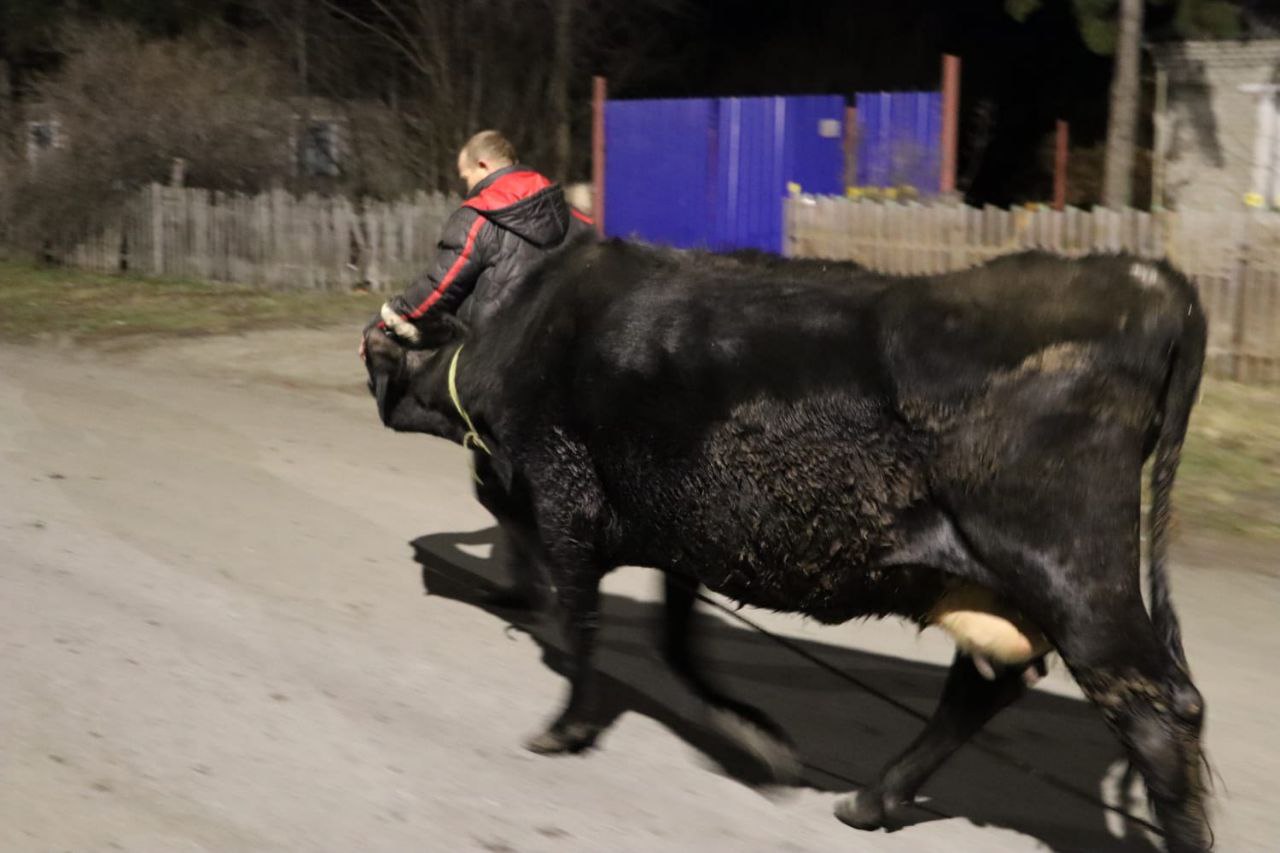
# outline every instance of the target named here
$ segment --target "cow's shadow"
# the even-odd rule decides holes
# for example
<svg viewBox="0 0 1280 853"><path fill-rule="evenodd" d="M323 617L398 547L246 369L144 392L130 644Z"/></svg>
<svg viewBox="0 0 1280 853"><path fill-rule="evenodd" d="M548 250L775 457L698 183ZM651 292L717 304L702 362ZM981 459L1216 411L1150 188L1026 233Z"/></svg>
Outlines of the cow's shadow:
<svg viewBox="0 0 1280 853"><path fill-rule="evenodd" d="M877 691L923 715L931 713L947 673L945 668L813 641L795 641L790 649L754 629L702 614L700 625L706 670L735 697L763 709L792 736L807 770L802 785L840 793L873 778L880 768L917 735L922 725L917 717L875 695ZM1153 851L1152 834L1139 823L1100 806L1100 790L1119 791L1120 748L1089 704L1036 690L1001 715L936 774L921 793L928 799L909 824L955 817L1018 831L1060 851ZM702 707L669 672L658 657L655 641L662 605L609 594L604 596L598 661L606 722L633 711L659 722L706 757L708 768L755 787L767 783L763 768L706 725ZM476 532L426 535L412 542L427 593L473 605L527 633L541 648L545 665L563 677L569 669L564 642L556 620L545 616L523 616L489 603L486 596L505 584L499 532L493 527ZM855 677L870 690L854 685L798 655L797 649ZM468 553L486 547L493 549L487 558ZM530 732L545 720L530 719ZM607 751L607 729L600 744Z"/></svg>

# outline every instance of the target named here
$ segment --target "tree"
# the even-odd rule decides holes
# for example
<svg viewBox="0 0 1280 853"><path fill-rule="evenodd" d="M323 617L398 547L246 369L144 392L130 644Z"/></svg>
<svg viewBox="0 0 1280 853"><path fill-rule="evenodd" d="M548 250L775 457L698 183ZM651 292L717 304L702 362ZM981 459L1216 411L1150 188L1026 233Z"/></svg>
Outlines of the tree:
<svg viewBox="0 0 1280 853"><path fill-rule="evenodd" d="M1171 11L1155 29L1160 37L1184 38L1237 36L1243 27L1240 0L1146 0L1071 0L1081 37L1086 46L1097 54L1115 56L1110 93L1103 203L1112 208L1127 206L1132 202L1132 179L1137 120L1141 100L1140 77L1141 53L1146 5ZM1046 0L1006 0L1005 7L1014 18L1022 21L1039 10Z"/></svg>
<svg viewBox="0 0 1280 853"><path fill-rule="evenodd" d="M624 50L633 57L650 48L652 38L665 29L657 23L663 16L680 12L686 0L639 0L625 4L588 0L318 0L319 11L328 21L319 30L335 55L345 49L349 65L381 68L381 80L395 81L395 105L423 163L425 184L443 189L456 184L454 162L459 147L471 133L486 127L498 127L510 136L523 157L562 181L574 175L586 161L583 148L575 149L572 140L584 138L589 72L626 64L617 60ZM643 21L644 37L636 37Z"/></svg>
<svg viewBox="0 0 1280 853"><path fill-rule="evenodd" d="M553 25L553 48L548 95L553 137L552 175L559 180L565 180L569 175L571 155L571 117L570 108L573 65L573 30L577 0L550 0Z"/></svg>
<svg viewBox="0 0 1280 853"><path fill-rule="evenodd" d="M1251 0L1144 0L1150 12L1147 16L1152 37L1163 39L1229 38L1239 35L1242 29L1242 7ZM1024 21L1050 2L1069 2L1076 19L1081 39L1090 50L1100 55L1111 56L1116 53L1120 38L1122 0L1005 0L1005 8L1016 20Z"/></svg>
<svg viewBox="0 0 1280 853"><path fill-rule="evenodd" d="M0 80L7 83L8 91L0 92L0 98L14 100L24 84L25 73L31 68L45 64L54 56L53 43L64 12L64 3L59 0L0 0Z"/></svg>
<svg viewBox="0 0 1280 853"><path fill-rule="evenodd" d="M1140 55L1143 12L1143 0L1120 0L1120 7L1113 76L1111 85L1102 204L1113 209L1130 206L1132 199L1132 172L1138 111L1140 100Z"/></svg>

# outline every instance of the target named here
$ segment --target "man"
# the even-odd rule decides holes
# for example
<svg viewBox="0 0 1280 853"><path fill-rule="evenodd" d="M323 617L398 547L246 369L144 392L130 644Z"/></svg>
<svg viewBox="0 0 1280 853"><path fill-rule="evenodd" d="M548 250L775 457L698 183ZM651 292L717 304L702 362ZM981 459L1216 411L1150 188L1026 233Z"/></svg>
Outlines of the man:
<svg viewBox="0 0 1280 853"><path fill-rule="evenodd" d="M500 132L488 130L475 134L458 154L457 169L467 189L465 200L444 226L434 263L402 293L385 303L380 313L380 326L402 344L412 345L420 339L418 325L435 312L452 313L477 330L510 298L516 286L539 260L574 237L590 230L591 220L567 204L562 189L537 172L518 164L513 145Z"/></svg>
<svg viewBox="0 0 1280 853"><path fill-rule="evenodd" d="M468 191L462 205L448 220L439 239L437 255L430 267L403 292L383 305L376 325L402 345L413 346L421 340L419 325L439 312L453 313L482 335L484 323L508 301L521 281L539 260L577 236L591 232L591 220L568 204L561 188L537 172L518 164L514 146L498 131L485 130L470 138L458 155L457 169ZM515 585L489 597L492 605L529 610L541 603L534 558L527 547L504 528L507 569ZM365 356L365 331L359 350Z"/></svg>

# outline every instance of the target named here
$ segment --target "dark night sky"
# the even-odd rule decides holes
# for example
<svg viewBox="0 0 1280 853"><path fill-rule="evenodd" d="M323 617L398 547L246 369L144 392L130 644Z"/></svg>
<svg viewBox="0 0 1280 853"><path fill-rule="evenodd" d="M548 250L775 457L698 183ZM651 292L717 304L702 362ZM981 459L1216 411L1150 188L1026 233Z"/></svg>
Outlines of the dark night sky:
<svg viewBox="0 0 1280 853"><path fill-rule="evenodd" d="M614 93L622 97L741 94L833 93L849 95L861 91L939 88L941 53L950 52L962 56L961 177L972 169L971 200L1001 204L1047 197L1050 179L1042 148L1058 117L1070 121L1073 150L1098 145L1105 140L1111 59L1091 53L1080 39L1070 0L1044 0L1040 11L1022 24L1006 14L1003 0L704 0L689 3L689 13L670 30L670 51L674 59L651 78ZM1280 22L1280 0L1239 0L1257 35L1273 37ZM1147 5L1146 38L1155 41L1168 37L1176 4ZM993 117L986 152L975 164L970 151L979 104ZM1149 145L1150 121L1139 125L1140 140ZM1272 26L1270 33L1255 29L1263 19Z"/></svg>
<svg viewBox="0 0 1280 853"><path fill-rule="evenodd" d="M613 93L623 97L736 94L839 93L900 89L933 89L939 86L941 53L952 52L962 55L962 142L972 137L974 107L987 100L995 115L991 139L970 193L985 201L1005 203L1034 195L1047 176L1041 168L1039 146L1059 116L1071 122L1073 145L1089 146L1104 138L1111 60L1091 54L1079 39L1067 2L1047 2L1043 12L1021 25L1005 14L1002 0L851 0L847 2L784 2L776 0L708 0L670 31L670 50L677 59L652 78Z"/></svg>
<svg viewBox="0 0 1280 853"><path fill-rule="evenodd" d="M633 75L615 80L610 95L621 97L826 93L850 95L862 91L938 88L942 52L955 52L963 58L960 173L971 200L1003 204L1046 196L1049 179L1042 148L1058 117L1071 122L1073 150L1097 145L1105 135L1111 59L1090 53L1079 38L1070 0L1043 0L1041 11L1022 24L1005 14L1005 0L686 0L681 14L651 17L643 34L622 34L623 45L633 50L643 42L643 58L630 57ZM89 0L77 9L118 7L161 33L186 28L203 13L248 30L260 19L257 0ZM1148 37L1159 38L1176 4L1167 1L1163 6L1148 4ZM583 56L580 99L588 98L587 72L604 70L611 62L607 45L599 56ZM1280 25L1280 0L1239 0L1244 6ZM972 155L980 111L990 116L988 143L980 158ZM632 0L584 0L585 7L606 13ZM354 10L372 10L371 0L342 0ZM372 63L370 74L384 77L382 64ZM20 0L19 4L39 8L45 0ZM375 78L362 83L377 88Z"/></svg>

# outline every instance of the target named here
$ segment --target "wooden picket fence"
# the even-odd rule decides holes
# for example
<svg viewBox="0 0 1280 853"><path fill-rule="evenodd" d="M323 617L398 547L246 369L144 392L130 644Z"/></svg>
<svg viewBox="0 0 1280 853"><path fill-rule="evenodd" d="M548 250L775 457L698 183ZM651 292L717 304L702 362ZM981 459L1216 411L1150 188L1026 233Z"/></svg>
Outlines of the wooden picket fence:
<svg viewBox="0 0 1280 853"><path fill-rule="evenodd" d="M1206 369L1210 374L1255 383L1280 383L1280 214L1248 212L1145 212L1136 210L1022 209L852 201L836 197L796 196L786 201L786 251L790 256L853 260L878 271L907 275L939 273L972 266L1000 255L1034 248L1070 256L1099 252L1128 252L1148 258L1167 258L1195 281L1210 322Z"/></svg>
<svg viewBox="0 0 1280 853"><path fill-rule="evenodd" d="M1207 367L1211 374L1259 383L1280 383L1280 213L1234 212L1144 212L1135 210L1011 209L853 201L835 197L795 196L786 201L786 251L793 256L855 260L873 269L896 274L927 274L965 268L1002 254L1035 248L1068 255L1124 251L1151 258L1166 257L1195 280L1211 323ZM380 291L401 287L430 264L443 223L461 201L453 196L423 193L395 202L355 201L339 197L293 196L282 190L249 196L154 185L126 203L117 223L82 243L66 259L70 264L98 271L245 283L274 288L345 289L361 283Z"/></svg>
<svg viewBox="0 0 1280 853"><path fill-rule="evenodd" d="M244 283L274 288L303 289L339 289L365 284L378 291L399 287L426 268L433 256L444 222L459 203L458 197L424 193L396 202L359 201L311 195L296 197L280 190L253 196L217 193L196 189L152 186L127 202L118 221L78 246L66 260L76 266L106 272L123 270L142 275Z"/></svg>

